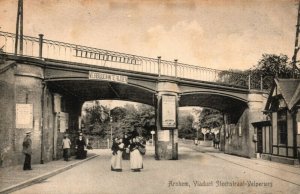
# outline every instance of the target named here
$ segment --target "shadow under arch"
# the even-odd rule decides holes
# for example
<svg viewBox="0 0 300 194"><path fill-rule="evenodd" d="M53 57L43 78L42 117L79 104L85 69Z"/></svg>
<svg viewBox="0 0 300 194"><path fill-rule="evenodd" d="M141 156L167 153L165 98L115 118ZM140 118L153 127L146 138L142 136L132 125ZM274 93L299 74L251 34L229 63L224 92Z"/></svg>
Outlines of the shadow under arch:
<svg viewBox="0 0 300 194"><path fill-rule="evenodd" d="M204 91L200 91L202 92L184 93L180 94L180 99L179 106L197 106L219 110L220 112L225 113L230 115L233 123L236 123L245 110L248 108L248 101L245 99L240 98L235 96L220 92Z"/></svg>
<svg viewBox="0 0 300 194"><path fill-rule="evenodd" d="M130 83L124 84L124 83L104 81L95 80L77 79L55 79L47 80L46 83L51 92L56 93L63 95L70 96L77 99L78 101L82 102L94 100L121 100L141 103L149 105L154 106L156 98L155 95L155 91L148 88L137 85Z"/></svg>

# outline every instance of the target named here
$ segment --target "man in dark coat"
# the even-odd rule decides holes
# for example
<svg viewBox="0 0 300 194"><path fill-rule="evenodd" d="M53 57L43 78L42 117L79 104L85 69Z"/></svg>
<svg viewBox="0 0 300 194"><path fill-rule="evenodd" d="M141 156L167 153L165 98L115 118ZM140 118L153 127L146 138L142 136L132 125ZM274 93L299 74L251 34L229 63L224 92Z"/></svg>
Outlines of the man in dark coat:
<svg viewBox="0 0 300 194"><path fill-rule="evenodd" d="M25 156L24 167L23 165L23 170L32 170L31 166L31 162L32 146L32 142L30 136L31 136L31 132L29 130L27 133L26 131L26 136L23 141L23 152Z"/></svg>
<svg viewBox="0 0 300 194"><path fill-rule="evenodd" d="M78 159L82 159L86 158L86 155L87 153L85 149L86 147L86 143L84 139L83 140L83 136L81 132L79 135L79 137L76 142L77 156L76 158Z"/></svg>

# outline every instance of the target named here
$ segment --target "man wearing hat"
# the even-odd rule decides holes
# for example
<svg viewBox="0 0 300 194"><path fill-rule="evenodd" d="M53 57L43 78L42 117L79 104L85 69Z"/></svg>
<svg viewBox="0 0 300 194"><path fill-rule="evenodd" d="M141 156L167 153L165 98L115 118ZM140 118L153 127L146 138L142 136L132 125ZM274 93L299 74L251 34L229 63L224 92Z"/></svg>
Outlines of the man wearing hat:
<svg viewBox="0 0 300 194"><path fill-rule="evenodd" d="M32 170L31 166L31 162L32 146L32 142L30 137L31 135L31 131L27 131L26 134L26 135L23 141L23 152L25 156L24 167L23 165L23 170Z"/></svg>
<svg viewBox="0 0 300 194"><path fill-rule="evenodd" d="M83 135L80 131L79 136L79 137L76 142L77 156L76 158L78 159L82 159L86 158L86 154L87 152L85 151L86 145L84 138L83 140Z"/></svg>

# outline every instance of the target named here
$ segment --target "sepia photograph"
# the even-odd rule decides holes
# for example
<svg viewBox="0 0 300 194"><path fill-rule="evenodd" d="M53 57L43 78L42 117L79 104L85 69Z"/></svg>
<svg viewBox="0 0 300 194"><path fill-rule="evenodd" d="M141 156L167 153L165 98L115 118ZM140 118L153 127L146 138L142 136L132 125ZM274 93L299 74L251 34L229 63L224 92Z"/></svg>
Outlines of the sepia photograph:
<svg viewBox="0 0 300 194"><path fill-rule="evenodd" d="M299 46L300 22L300 0L0 0L0 194L198 194L202 193L221 194L300 194L300 61Z"/></svg>

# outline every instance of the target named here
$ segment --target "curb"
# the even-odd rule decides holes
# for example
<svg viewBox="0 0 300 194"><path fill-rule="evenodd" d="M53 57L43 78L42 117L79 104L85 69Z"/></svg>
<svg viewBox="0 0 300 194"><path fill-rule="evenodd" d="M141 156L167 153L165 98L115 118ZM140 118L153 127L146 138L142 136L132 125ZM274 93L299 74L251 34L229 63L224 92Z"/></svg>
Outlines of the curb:
<svg viewBox="0 0 300 194"><path fill-rule="evenodd" d="M47 179L60 173L70 169L85 162L94 158L98 157L100 155L95 155L93 156L92 156L83 160L77 162L73 164L60 168L44 174L37 177L32 178L26 181L24 181L20 183L13 185L7 188L1 190L0 193L1 194L8 193L24 188L34 184L42 181L43 180Z"/></svg>

